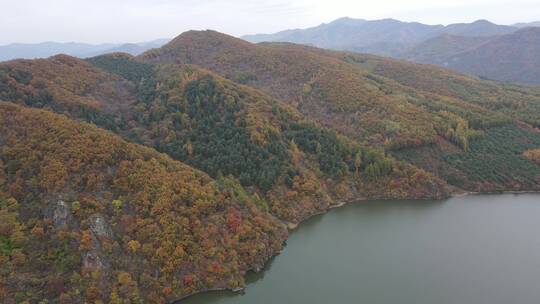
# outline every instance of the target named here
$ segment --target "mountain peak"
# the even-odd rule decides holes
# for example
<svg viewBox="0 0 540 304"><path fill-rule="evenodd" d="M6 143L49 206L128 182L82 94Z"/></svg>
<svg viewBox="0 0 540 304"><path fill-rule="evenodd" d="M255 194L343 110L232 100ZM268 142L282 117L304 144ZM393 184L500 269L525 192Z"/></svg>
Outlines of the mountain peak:
<svg viewBox="0 0 540 304"><path fill-rule="evenodd" d="M221 51L240 52L250 48L252 44L244 40L225 34L212 30L204 30L200 31L192 30L181 34L159 49L150 50L139 56L144 60L152 61L161 61L168 57L168 61L177 63L184 62L190 58L204 56L210 56L210 54L217 54ZM205 50L205 54L201 53L201 50Z"/></svg>
<svg viewBox="0 0 540 304"><path fill-rule="evenodd" d="M352 25L356 25L361 24L367 22L367 20L363 19L357 19L349 17L342 17L331 22L328 24L335 24Z"/></svg>
<svg viewBox="0 0 540 304"><path fill-rule="evenodd" d="M176 45L180 43L185 43L190 41L207 42L214 44L219 42L238 43L244 44L248 42L232 36L212 30L191 30L183 33L179 35L172 40L164 46L165 48Z"/></svg>
<svg viewBox="0 0 540 304"><path fill-rule="evenodd" d="M480 25L495 25L495 24L485 19L481 19L477 20L471 23L471 24Z"/></svg>
<svg viewBox="0 0 540 304"><path fill-rule="evenodd" d="M59 54L52 56L49 58L50 60L64 64L73 65L78 64L84 62L84 61L80 59L70 55L64 54Z"/></svg>

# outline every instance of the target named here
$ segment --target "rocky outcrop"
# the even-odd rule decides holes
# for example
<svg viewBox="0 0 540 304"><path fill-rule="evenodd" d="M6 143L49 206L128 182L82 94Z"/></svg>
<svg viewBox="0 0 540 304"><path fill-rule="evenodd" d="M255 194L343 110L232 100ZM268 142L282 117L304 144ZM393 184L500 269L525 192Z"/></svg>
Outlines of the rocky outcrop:
<svg viewBox="0 0 540 304"><path fill-rule="evenodd" d="M112 231L109 226L105 218L100 214L94 214L89 218L90 224L90 228L92 232L95 236L99 238L103 237L110 238L112 237Z"/></svg>
<svg viewBox="0 0 540 304"><path fill-rule="evenodd" d="M60 229L66 227L68 223L70 216L69 206L62 200L59 200L56 204L55 208L53 212L53 222L56 229Z"/></svg>

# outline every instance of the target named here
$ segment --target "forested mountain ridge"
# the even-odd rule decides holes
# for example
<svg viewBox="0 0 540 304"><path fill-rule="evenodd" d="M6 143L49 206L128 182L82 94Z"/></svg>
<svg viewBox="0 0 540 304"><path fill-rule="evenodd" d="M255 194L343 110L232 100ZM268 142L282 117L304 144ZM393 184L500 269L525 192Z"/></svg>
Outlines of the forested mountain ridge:
<svg viewBox="0 0 540 304"><path fill-rule="evenodd" d="M246 187L254 187L254 191L267 200L269 205L264 207L283 220L296 223L315 213L322 212L337 202L358 197L401 198L428 197L442 197L446 195L443 182L407 164L401 164L386 156L381 149L368 148L346 138L331 130L320 127L290 107L252 88L234 83L210 72L193 66L169 64L156 65L140 62L125 54L113 54L90 59L89 62L101 68L91 67L85 62L72 57L73 64L67 67L53 57L46 63L72 69L67 75L79 71L81 67L88 68L89 74L103 73L115 81L122 77L120 90L130 92L128 98L117 94L117 102L124 106L111 112L101 106L94 116L108 119L91 119L46 105L36 104L37 107L45 107L111 129L131 141L153 147L206 172L215 177L232 174ZM10 86L8 92L34 91L42 76L38 68L25 86L17 83ZM17 62L8 62L5 67L11 69L7 76L18 73ZM43 90L49 92L63 86L62 80ZM28 105L24 96L14 101ZM96 102L106 103L111 100L106 96ZM80 93L83 97L92 92L88 90ZM78 77L80 83L86 83L85 77ZM50 104L56 104L53 97Z"/></svg>
<svg viewBox="0 0 540 304"><path fill-rule="evenodd" d="M229 78L258 88L278 99L285 101L308 117L355 140L371 145L382 146L388 151L397 151L432 146L444 147L442 154L456 154L460 157L470 157L469 144L493 128L514 124L513 119L525 122L532 127L537 127L539 119L540 91L536 89L497 83L476 78L425 65L419 65L373 56L331 51L285 43L250 44L244 41L212 31L196 32L185 32L160 49L150 51L138 57L143 61L161 63L189 63L203 66ZM437 161L439 170L422 163L423 168L446 175L445 179L462 188L479 191L538 188L535 173L528 173L523 177L517 168L503 178L493 179L490 173L471 179L471 172L440 169L449 167L450 157ZM512 155L511 162L520 162L524 160L521 151ZM535 138L536 133L526 133ZM459 148L447 151L452 146Z"/></svg>
<svg viewBox="0 0 540 304"><path fill-rule="evenodd" d="M427 110L404 98L402 92L393 92L400 85L370 74L368 70L326 54L296 45L255 45L215 32L188 32L178 37L162 48L142 55L142 60L152 62L171 63L175 62L190 63L206 67L232 80L239 79L248 85L257 87L273 97L286 102L297 108L300 112L327 127L335 129L346 135L375 144L395 147L405 145L420 144L434 140L437 134L431 120L431 115ZM396 120L400 122L400 126L395 125ZM392 124L397 128L389 128Z"/></svg>

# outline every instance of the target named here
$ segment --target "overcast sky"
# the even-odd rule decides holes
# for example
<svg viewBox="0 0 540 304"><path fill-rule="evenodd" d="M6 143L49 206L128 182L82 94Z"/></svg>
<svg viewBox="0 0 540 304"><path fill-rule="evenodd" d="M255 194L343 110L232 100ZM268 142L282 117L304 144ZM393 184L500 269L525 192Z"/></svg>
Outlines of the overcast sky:
<svg viewBox="0 0 540 304"><path fill-rule="evenodd" d="M445 24L459 22L469 22L479 19L486 19L501 24L535 21L540 18L540 0L373 0L367 1L359 0L212 0L30 0L0 0L0 45L14 42L71 41L96 43L103 42L134 42L173 37L188 29L213 29L237 36L246 34L274 32L291 28L303 28L313 26L345 16L368 19L394 18L406 21L417 21L430 24Z"/></svg>

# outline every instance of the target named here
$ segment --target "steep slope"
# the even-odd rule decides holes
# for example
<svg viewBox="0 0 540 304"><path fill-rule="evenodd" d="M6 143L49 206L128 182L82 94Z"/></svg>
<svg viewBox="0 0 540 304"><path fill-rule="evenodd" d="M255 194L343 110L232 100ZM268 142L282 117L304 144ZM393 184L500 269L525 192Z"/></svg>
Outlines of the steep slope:
<svg viewBox="0 0 540 304"><path fill-rule="evenodd" d="M471 142L483 136L484 132L498 126L512 124L512 119L522 120L532 125L537 125L540 112L536 110L540 104L538 90L497 84L427 66L409 65L409 72L401 71L395 75L374 71L398 61L379 59L385 63L379 64L357 54L335 52L284 43L255 45L215 32L186 32L162 48L146 53L140 57L142 61L165 63L190 63L200 65L226 76L256 87L296 108L303 114L329 128L335 129L349 137L369 145L382 146L389 151L418 148L432 145L460 151L464 156L474 152L469 150ZM485 186L469 179L471 173L460 170L451 183L472 190L539 188L534 176L520 177L520 172L513 172L506 180L494 180L487 175L483 177L495 185ZM427 164L420 164L424 168L436 172ZM516 106L525 104L530 105L529 109ZM522 160L521 152L513 157ZM445 82L444 77L455 80ZM442 76L432 78L431 74ZM481 92L474 91L479 87Z"/></svg>
<svg viewBox="0 0 540 304"><path fill-rule="evenodd" d="M511 34L501 36L486 43L472 50L453 56L448 59L448 67L457 70L485 77L491 79L516 82L527 84L540 84L540 28L533 27L523 29Z"/></svg>
<svg viewBox="0 0 540 304"><path fill-rule="evenodd" d="M411 48L424 41L443 34L473 37L491 36L510 33L517 30L517 27L497 25L485 20L479 20L472 23L452 24L447 26L437 25L427 25L415 22L404 22L392 19L372 20L367 20L347 18L341 18L330 23L307 29L289 30L273 34L248 35L241 38L253 42L289 42L339 50L344 50L388 56L401 56L406 49Z"/></svg>
<svg viewBox="0 0 540 304"><path fill-rule="evenodd" d="M0 298L3 303L36 302L44 299L66 303L70 302L97 301L158 302L175 299L203 290L221 288L237 288L243 286L243 276L248 269L260 269L265 261L280 250L287 233L284 226L277 220L257 207L254 199L232 180L222 179L215 181L204 174L151 149L125 142L118 137L91 125L78 123L47 111L24 108L10 103L0 103L0 258L3 267L0 271Z"/></svg>
<svg viewBox="0 0 540 304"><path fill-rule="evenodd" d="M433 64L443 66L448 66L452 64L448 60L454 56L464 52L470 51L495 38L497 36L473 37L445 34L432 38L415 45L410 49L400 55L400 58L419 63Z"/></svg>

